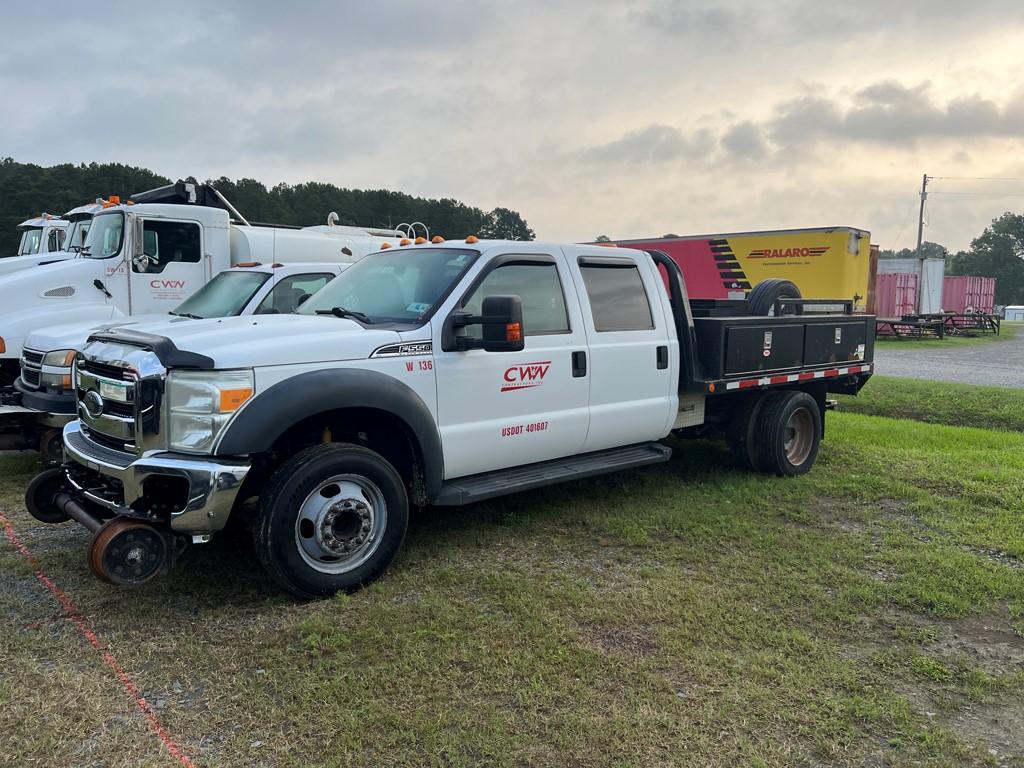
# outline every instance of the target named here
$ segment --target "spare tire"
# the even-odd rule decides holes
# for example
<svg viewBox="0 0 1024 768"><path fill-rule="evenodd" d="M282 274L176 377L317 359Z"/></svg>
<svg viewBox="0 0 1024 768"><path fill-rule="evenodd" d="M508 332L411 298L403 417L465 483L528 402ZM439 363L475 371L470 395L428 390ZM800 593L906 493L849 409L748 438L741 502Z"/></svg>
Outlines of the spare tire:
<svg viewBox="0 0 1024 768"><path fill-rule="evenodd" d="M798 287L788 279L772 278L760 282L751 290L747 297L748 307L748 314L754 316L768 316L774 314L774 306L777 299L782 298L801 299L802 295ZM802 306L796 305L785 308L784 314L802 314Z"/></svg>

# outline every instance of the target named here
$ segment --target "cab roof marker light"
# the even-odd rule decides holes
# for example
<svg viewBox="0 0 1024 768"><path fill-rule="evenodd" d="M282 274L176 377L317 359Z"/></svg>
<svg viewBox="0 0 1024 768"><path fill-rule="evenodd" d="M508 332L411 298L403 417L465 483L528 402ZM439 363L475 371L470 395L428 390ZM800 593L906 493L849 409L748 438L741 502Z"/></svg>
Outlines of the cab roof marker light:
<svg viewBox="0 0 1024 768"><path fill-rule="evenodd" d="M400 241L399 246L402 247L410 245L412 241L404 238Z"/></svg>
<svg viewBox="0 0 1024 768"><path fill-rule="evenodd" d="M474 235L470 235L465 238L465 242L468 244L474 244L478 242L479 241L478 237Z"/></svg>
<svg viewBox="0 0 1024 768"><path fill-rule="evenodd" d="M426 238L422 236L417 236L414 242L414 243L418 245L419 245L423 244L427 242Z"/></svg>
<svg viewBox="0 0 1024 768"><path fill-rule="evenodd" d="M390 243L386 242L381 245L381 250L383 250L391 248L392 246Z"/></svg>
<svg viewBox="0 0 1024 768"><path fill-rule="evenodd" d="M444 243L446 239L439 235L435 235L432 239L431 241L433 244L437 244Z"/></svg>

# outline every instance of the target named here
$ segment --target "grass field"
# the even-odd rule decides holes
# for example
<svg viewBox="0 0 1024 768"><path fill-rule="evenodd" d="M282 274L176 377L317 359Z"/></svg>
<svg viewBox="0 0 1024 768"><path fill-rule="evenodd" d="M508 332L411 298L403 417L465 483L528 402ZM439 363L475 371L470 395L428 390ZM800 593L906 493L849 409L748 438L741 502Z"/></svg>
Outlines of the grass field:
<svg viewBox="0 0 1024 768"><path fill-rule="evenodd" d="M1024 327L1024 323L1016 322L1005 322L1001 324L999 335L988 333L984 334L959 336L946 336L942 338L913 339L878 336L875 343L879 349L949 349L982 344L996 344L1013 339Z"/></svg>
<svg viewBox="0 0 1024 768"><path fill-rule="evenodd" d="M839 396L840 408L844 411L918 420L927 422L960 426L972 426L990 429L1024 431L1024 389L1013 389L1001 387L972 386L932 381L874 376L867 387L856 397Z"/></svg>
<svg viewBox="0 0 1024 768"><path fill-rule="evenodd" d="M170 577L129 592L93 581L83 560L87 535L79 528L35 525L21 508L20 494L33 468L26 459L4 461L0 505L48 575L72 597L196 765L813 766L1024 766L1024 434L1010 432L1013 414L987 410L999 398L958 386L976 402L968 420L930 400L916 414L920 419L970 421L996 430L845 412L830 415L824 450L813 473L793 482L738 472L717 443L677 443L671 464L454 510L429 510L416 517L401 555L383 580L356 595L298 605L272 591L246 545L230 540L191 550ZM0 539L0 657L0 755L17 765L175 765L93 648L82 640L18 554ZM901 382L873 380L863 401L869 411L907 413L897 402L918 399Z"/></svg>

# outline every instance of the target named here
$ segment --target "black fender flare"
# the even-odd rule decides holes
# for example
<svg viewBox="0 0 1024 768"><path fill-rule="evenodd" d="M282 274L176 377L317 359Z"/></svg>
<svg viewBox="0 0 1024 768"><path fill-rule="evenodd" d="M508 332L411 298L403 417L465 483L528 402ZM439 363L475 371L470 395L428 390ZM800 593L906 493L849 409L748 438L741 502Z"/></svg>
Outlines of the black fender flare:
<svg viewBox="0 0 1024 768"><path fill-rule="evenodd" d="M250 401L231 423L219 441L215 452L219 455L239 455L261 453L269 450L281 435L301 421L319 413L346 408L369 408L387 412L402 420L410 429L419 445L427 493L432 499L440 490L443 479L443 453L439 431L428 407L413 389L392 377L375 371L350 368L314 370L279 382Z"/></svg>

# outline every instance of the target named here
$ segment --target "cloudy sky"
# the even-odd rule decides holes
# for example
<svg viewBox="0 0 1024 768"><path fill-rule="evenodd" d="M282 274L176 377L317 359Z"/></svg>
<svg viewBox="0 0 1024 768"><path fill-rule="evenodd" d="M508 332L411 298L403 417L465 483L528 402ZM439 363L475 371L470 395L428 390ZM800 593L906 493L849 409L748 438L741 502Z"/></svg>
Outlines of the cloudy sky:
<svg viewBox="0 0 1024 768"><path fill-rule="evenodd" d="M831 225L864 226L883 247L913 245L921 173L942 177L1012 177L1021 181L939 179L933 183L925 237L956 248L965 246L996 214L1024 208L1024 6L1022 0L782 0L749 2L543 0L411 2L400 0L314 2L222 2L63 4L3 4L0 25L6 32L0 54L0 155L38 163L116 161L145 166L170 177L250 176L266 183L320 180L357 188L388 188L426 196L451 196L486 209L499 205L518 209L543 239L581 239Z"/></svg>

